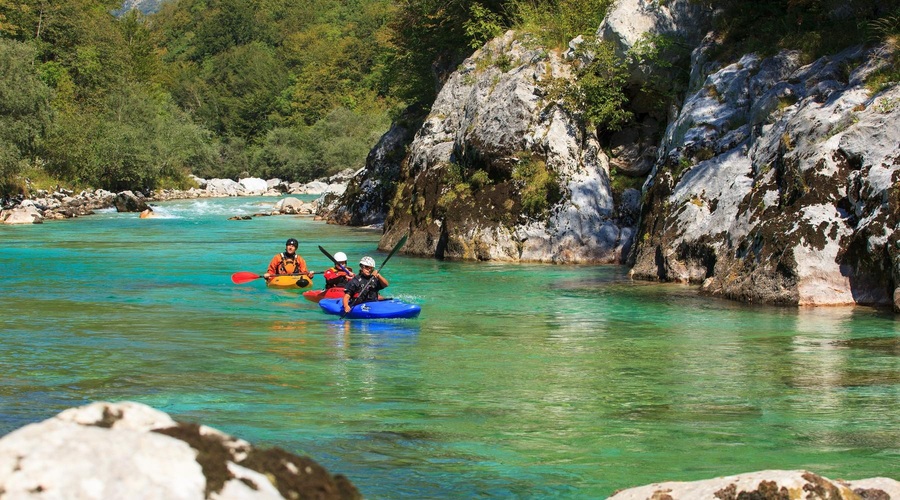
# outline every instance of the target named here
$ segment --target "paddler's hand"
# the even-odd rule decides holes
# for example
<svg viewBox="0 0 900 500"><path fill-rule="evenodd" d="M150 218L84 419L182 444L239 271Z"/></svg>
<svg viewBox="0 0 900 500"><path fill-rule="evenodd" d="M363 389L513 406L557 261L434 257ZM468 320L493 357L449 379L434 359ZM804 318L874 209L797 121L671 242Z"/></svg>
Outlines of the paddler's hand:
<svg viewBox="0 0 900 500"><path fill-rule="evenodd" d="M270 273L266 272L265 274L264 272L263 278L268 280L272 275Z"/></svg>
<svg viewBox="0 0 900 500"><path fill-rule="evenodd" d="M308 271L306 275L311 278L312 278L315 273L314 271Z"/></svg>

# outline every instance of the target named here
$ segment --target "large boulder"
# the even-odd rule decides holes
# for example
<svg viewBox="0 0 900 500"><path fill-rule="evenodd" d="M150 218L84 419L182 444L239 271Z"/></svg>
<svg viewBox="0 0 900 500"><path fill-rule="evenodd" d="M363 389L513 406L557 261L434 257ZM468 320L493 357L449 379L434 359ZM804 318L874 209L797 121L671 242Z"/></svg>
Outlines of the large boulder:
<svg viewBox="0 0 900 500"><path fill-rule="evenodd" d="M43 222L43 217L40 212L32 205L26 205L0 211L0 222L11 225L28 224L38 224Z"/></svg>
<svg viewBox="0 0 900 500"><path fill-rule="evenodd" d="M311 204L305 203L300 199L293 197L286 197L276 202L273 208L273 214L303 214L308 215L312 214L313 209Z"/></svg>
<svg viewBox="0 0 900 500"><path fill-rule="evenodd" d="M712 26L713 12L711 7L695 0L673 0L662 2L639 0L617 0L601 22L596 35L598 39L614 44L619 55L623 57L634 47L646 39L648 35L661 35L674 37L689 46L696 46Z"/></svg>
<svg viewBox="0 0 900 500"><path fill-rule="evenodd" d="M229 197L238 196L244 193L244 187L239 183L231 179L209 179L206 183L206 191L209 196L214 197Z"/></svg>
<svg viewBox="0 0 900 500"><path fill-rule="evenodd" d="M135 193L129 190L118 193L117 194L114 201L114 206L118 212L142 212L150 207L141 193ZM71 200L65 200L68 202Z"/></svg>
<svg viewBox="0 0 900 500"><path fill-rule="evenodd" d="M260 178L254 178L246 178L240 179L239 184L242 186L243 190L242 194L248 196L260 196L266 194L269 188L267 181Z"/></svg>
<svg viewBox="0 0 900 500"><path fill-rule="evenodd" d="M855 500L900 498L900 482L887 478L873 478L849 481L829 479L807 471L797 470L768 470L725 477L689 482L664 482L621 490L611 496L609 500L736 500L743 499L774 500L800 498L807 500Z"/></svg>
<svg viewBox="0 0 900 500"><path fill-rule="evenodd" d="M659 160L645 189L640 242L633 256L634 278L702 283L704 292L750 302L799 305L897 304L900 279L900 118L900 88L896 84L874 95L864 86L867 75L890 62L890 51L883 47L867 51L857 47L804 66L796 53L785 52L765 60L752 54L712 74L689 96L676 119L670 124Z"/></svg>
<svg viewBox="0 0 900 500"><path fill-rule="evenodd" d="M406 253L458 259L605 263L620 262L631 244L633 232L632 222L619 219L616 200L610 184L608 160L594 132L549 89L574 81L572 63L556 52L543 49L535 40L511 31L487 43L462 64L443 87L409 149L405 165L400 174L401 182L387 217L380 247L389 248L406 233L410 232Z"/></svg>
<svg viewBox="0 0 900 500"><path fill-rule="evenodd" d="M286 498L357 499L362 497L347 479L339 475L333 476L311 459L294 455L279 449L260 450L247 442L202 425L176 422L164 413L139 403L97 403L64 411L51 419L21 428L0 439L0 490L5 498L30 499L67 498L77 499L142 498L192 500L215 499L277 499Z"/></svg>

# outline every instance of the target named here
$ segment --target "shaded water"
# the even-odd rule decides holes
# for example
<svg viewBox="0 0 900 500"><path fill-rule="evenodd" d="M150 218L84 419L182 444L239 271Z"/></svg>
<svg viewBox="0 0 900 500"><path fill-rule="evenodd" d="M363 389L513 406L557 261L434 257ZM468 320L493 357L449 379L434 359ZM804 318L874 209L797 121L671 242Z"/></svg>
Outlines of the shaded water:
<svg viewBox="0 0 900 500"><path fill-rule="evenodd" d="M691 480L771 468L807 469L836 479L900 475L900 321L893 313L863 308L787 309L753 307L696 296L694 288L629 281L624 268L443 262L395 255L382 272L392 281L385 294L423 305L418 320L340 322L293 292L267 290L260 281L234 286L229 278L234 271L262 272L290 235L300 238L300 252L315 271L331 265L315 246L348 253L352 262L370 253L380 265L386 254L376 251L379 231L332 226L300 217L261 217L248 221L227 221L227 216L265 211L275 199L234 198L160 203L160 220L108 212L75 220L25 227L0 227L3 313L0 319L0 434L49 417L64 409L98 400L144 402L181 420L201 422L250 441L311 456L334 473L346 474L368 498L534 497L599 498L621 488L666 480Z"/></svg>

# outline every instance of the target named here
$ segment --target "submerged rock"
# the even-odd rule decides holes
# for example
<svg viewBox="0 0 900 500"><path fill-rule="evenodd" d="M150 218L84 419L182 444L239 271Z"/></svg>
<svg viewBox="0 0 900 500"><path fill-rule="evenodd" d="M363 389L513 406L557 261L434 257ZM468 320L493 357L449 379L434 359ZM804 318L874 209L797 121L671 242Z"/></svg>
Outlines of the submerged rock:
<svg viewBox="0 0 900 500"><path fill-rule="evenodd" d="M67 410L48 420L23 427L0 439L0 492L7 498L32 499L60 498L83 499L116 498L201 499L278 499L283 498L358 499L362 496L344 476L330 474L313 460L278 449L259 450L247 442L202 425L176 422L165 413L134 402L100 403Z"/></svg>

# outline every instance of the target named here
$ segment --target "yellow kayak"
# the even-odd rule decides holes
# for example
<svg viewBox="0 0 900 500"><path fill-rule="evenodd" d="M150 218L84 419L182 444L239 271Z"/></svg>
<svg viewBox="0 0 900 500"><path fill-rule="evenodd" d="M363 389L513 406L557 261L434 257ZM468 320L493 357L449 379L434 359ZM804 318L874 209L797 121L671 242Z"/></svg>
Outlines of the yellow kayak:
<svg viewBox="0 0 900 500"><path fill-rule="evenodd" d="M267 286L272 288L302 290L312 287L312 279L304 275L277 275L267 280Z"/></svg>

